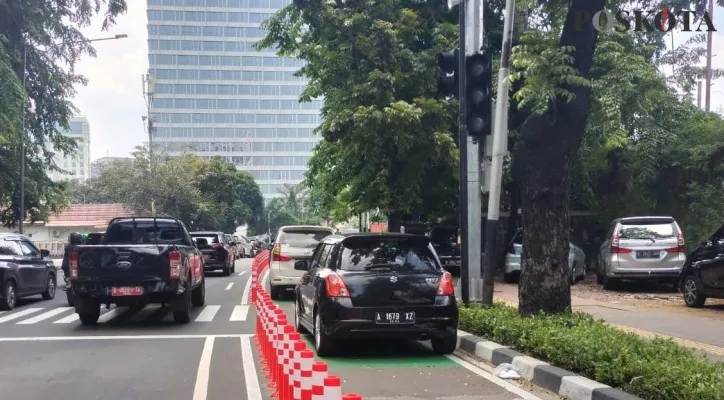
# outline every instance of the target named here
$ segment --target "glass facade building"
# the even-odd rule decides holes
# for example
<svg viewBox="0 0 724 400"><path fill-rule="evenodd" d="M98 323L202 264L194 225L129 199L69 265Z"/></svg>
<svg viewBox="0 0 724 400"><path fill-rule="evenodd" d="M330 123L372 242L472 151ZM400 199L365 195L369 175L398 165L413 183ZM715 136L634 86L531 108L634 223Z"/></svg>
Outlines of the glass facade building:
<svg viewBox="0 0 724 400"><path fill-rule="evenodd" d="M303 65L301 60L277 57L273 49L258 52L254 45L266 35L259 25L278 10L288 4L289 0L148 0L148 40L150 73L155 81L151 111L156 127L153 138L154 148L171 155L189 151L206 158L218 156L253 174L265 198L278 197L284 184L295 184L302 180L313 148L319 139L313 135L313 129L319 125L321 101L299 104L298 99L306 82L293 74Z"/></svg>
<svg viewBox="0 0 724 400"><path fill-rule="evenodd" d="M62 171L51 171L47 174L52 180L57 181L71 180L84 181L90 178L90 128L88 120L84 117L77 117L70 120L70 129L62 131L64 135L75 139L77 146L75 152L66 154L59 151L55 151L54 162Z"/></svg>

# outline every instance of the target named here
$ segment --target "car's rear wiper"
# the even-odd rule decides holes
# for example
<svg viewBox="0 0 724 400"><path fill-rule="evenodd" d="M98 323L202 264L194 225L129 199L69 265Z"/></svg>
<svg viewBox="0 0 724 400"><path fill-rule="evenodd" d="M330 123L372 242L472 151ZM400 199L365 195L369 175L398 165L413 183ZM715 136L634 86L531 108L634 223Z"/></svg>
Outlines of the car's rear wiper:
<svg viewBox="0 0 724 400"><path fill-rule="evenodd" d="M385 263L383 264L375 264L369 265L364 267L365 270L382 269L388 269L393 268L401 266L400 265L396 263Z"/></svg>

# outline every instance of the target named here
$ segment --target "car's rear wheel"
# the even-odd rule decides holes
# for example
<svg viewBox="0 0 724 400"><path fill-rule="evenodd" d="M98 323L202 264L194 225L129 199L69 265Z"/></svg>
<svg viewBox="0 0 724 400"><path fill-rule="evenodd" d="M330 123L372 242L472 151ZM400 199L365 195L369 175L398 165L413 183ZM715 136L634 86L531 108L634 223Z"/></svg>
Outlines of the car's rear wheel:
<svg viewBox="0 0 724 400"><path fill-rule="evenodd" d="M66 287L66 297L68 306L73 307L75 306L75 303L73 291L71 287Z"/></svg>
<svg viewBox="0 0 724 400"><path fill-rule="evenodd" d="M300 309L298 305L298 302L295 298L294 305L294 324L295 330L297 333L304 334L308 333L307 329L301 324L300 317Z"/></svg>
<svg viewBox="0 0 724 400"><path fill-rule="evenodd" d="M100 304L95 303L91 302L85 306L83 311L78 313L80 321L84 325L96 325L100 316Z"/></svg>
<svg viewBox="0 0 724 400"><path fill-rule="evenodd" d="M190 322L190 314L192 306L192 295L189 281L187 281L186 286L184 293L179 296L178 302L173 312L173 317L175 322L184 324Z"/></svg>
<svg viewBox="0 0 724 400"><path fill-rule="evenodd" d="M54 299L56 291L57 285L56 279L55 275L51 273L48 277L45 290L42 294L42 298L45 300L50 300Z"/></svg>
<svg viewBox="0 0 724 400"><path fill-rule="evenodd" d="M205 305L205 279L202 280L198 287L193 290L192 297L192 305L195 307L201 307Z"/></svg>
<svg viewBox="0 0 724 400"><path fill-rule="evenodd" d="M457 346L457 335L452 335L439 338L435 338L431 339L431 344L434 352L441 355L450 354L454 352Z"/></svg>
<svg viewBox="0 0 724 400"><path fill-rule="evenodd" d="M703 294L701 281L695 275L691 274L684 279L682 286L682 290L685 303L688 307L697 308L703 307L706 301L706 296Z"/></svg>
<svg viewBox="0 0 724 400"><path fill-rule="evenodd" d="M336 351L336 347L334 341L329 336L325 334L323 328L321 324L321 318L318 312L314 312L314 335L316 351L318 356L323 357L329 356L333 355Z"/></svg>
<svg viewBox="0 0 724 400"><path fill-rule="evenodd" d="M270 296L272 300L279 300L281 296L282 288L280 287L275 286L271 286L270 289Z"/></svg>
<svg viewBox="0 0 724 400"><path fill-rule="evenodd" d="M228 260L227 261L225 266L222 270L223 277L224 276L230 276L231 272L231 266Z"/></svg>
<svg viewBox="0 0 724 400"><path fill-rule="evenodd" d="M3 286L3 293L4 297L0 301L0 310L11 310L15 307L17 299L16 291L16 287L14 282L8 279Z"/></svg>

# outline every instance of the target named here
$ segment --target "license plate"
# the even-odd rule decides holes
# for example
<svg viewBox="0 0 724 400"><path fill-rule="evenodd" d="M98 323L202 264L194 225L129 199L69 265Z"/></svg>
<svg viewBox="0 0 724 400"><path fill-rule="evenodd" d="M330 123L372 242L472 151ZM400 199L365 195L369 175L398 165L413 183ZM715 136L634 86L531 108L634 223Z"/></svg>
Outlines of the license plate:
<svg viewBox="0 0 724 400"><path fill-rule="evenodd" d="M138 286L132 287L111 287L111 296L139 296L143 294L143 288Z"/></svg>
<svg viewBox="0 0 724 400"><path fill-rule="evenodd" d="M641 259L658 259L660 256L660 251L656 250L658 251L637 251L636 254L636 258Z"/></svg>
<svg viewBox="0 0 724 400"><path fill-rule="evenodd" d="M415 312L376 312L376 316L375 321L378 324L415 324Z"/></svg>

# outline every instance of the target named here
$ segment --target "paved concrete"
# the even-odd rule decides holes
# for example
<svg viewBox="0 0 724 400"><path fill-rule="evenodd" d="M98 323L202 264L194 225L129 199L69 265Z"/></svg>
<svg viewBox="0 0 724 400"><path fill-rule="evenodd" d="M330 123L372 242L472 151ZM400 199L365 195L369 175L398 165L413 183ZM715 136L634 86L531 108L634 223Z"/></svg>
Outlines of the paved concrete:
<svg viewBox="0 0 724 400"><path fill-rule="evenodd" d="M235 399L258 400L267 399L264 377L259 374L259 362L253 340L255 311L245 304L244 293L250 278L250 260L239 260L237 264L237 273L229 277L207 276L207 305L194 311L191 324L181 325L173 323L168 310L152 305L140 310L110 309L97 327L83 327L65 303L64 291L59 290L55 300L26 299L14 310L0 314L0 392L9 397L27 400L44 400L50 398L75 399L174 399L215 400Z"/></svg>
<svg viewBox="0 0 724 400"><path fill-rule="evenodd" d="M504 382L491 376L485 369L490 367L479 368L455 356L441 356L433 354L430 348L424 344L410 341L354 341L343 347L339 356L326 358L316 357L328 363L331 374L338 375L343 381L343 392L356 392L362 394L365 400L404 400L408 399L465 400L545 400L559 398L548 392L536 389L524 388L508 381ZM293 303L288 299L277 302L287 315L289 321L293 320ZM314 350L311 335L305 335L310 349Z"/></svg>
<svg viewBox="0 0 724 400"><path fill-rule="evenodd" d="M588 313L611 324L644 336L651 336L658 334L671 338L685 346L701 350L714 359L721 360L724 355L724 335L720 335L724 329L724 325L721 321L683 314L639 308L618 304L612 304L599 301L572 296L572 310ZM517 285L496 282L495 295L496 300L504 301L512 305L517 305L518 299L518 290Z"/></svg>

